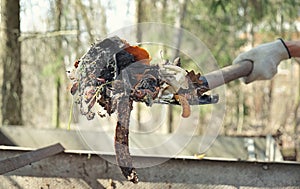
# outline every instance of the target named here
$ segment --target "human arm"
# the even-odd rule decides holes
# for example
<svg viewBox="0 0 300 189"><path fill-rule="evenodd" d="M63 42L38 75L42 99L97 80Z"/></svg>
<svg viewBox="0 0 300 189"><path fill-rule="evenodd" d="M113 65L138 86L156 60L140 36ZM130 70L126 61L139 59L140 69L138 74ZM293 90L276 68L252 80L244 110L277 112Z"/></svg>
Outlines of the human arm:
<svg viewBox="0 0 300 189"><path fill-rule="evenodd" d="M277 67L281 61L288 59L292 57L300 57L300 41L283 41L281 38L272 42L262 44L246 52L242 53L238 56L236 58L232 63L237 63L241 62L245 60L249 60L253 62L253 68L252 72L248 76L244 78L245 83L249 83L258 80L262 80L271 79L277 72Z"/></svg>
<svg viewBox="0 0 300 189"><path fill-rule="evenodd" d="M291 57L300 57L300 41L286 41L285 43L291 55Z"/></svg>

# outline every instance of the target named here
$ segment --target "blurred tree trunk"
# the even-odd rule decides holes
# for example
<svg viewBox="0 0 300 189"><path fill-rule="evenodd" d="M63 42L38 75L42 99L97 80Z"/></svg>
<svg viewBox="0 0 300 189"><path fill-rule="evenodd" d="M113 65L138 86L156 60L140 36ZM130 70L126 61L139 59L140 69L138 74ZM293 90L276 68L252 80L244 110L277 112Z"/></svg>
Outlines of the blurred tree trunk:
<svg viewBox="0 0 300 189"><path fill-rule="evenodd" d="M88 34L90 39L89 42L92 43L94 42L94 38L92 32L93 29L90 22L87 14L86 9L84 6L84 5L81 0L77 0L76 3L79 8L79 9L81 12L81 14L85 23L87 31Z"/></svg>
<svg viewBox="0 0 300 189"><path fill-rule="evenodd" d="M294 129L293 127L294 132L295 148L295 152L296 160L299 161L300 161L300 128L300 123L299 112L298 114L300 107L300 83L298 80L298 90L296 98L295 106L294 111ZM298 78L300 78L300 61L296 60L298 64L297 64L299 68L298 69Z"/></svg>
<svg viewBox="0 0 300 189"><path fill-rule="evenodd" d="M167 107L167 115L168 113L167 122L167 132L170 133L172 132L173 118L173 110L171 105L166 105ZM162 22L166 23L167 22L166 19L167 9L168 3L167 1L169 0L163 0L162 5L162 12L161 16ZM162 52L163 55L166 55L167 53L167 48L163 47Z"/></svg>
<svg viewBox="0 0 300 189"><path fill-rule="evenodd" d="M177 17L176 18L175 23L175 27L177 28L183 28L183 23L186 15L187 7L187 0L182 0L180 1L179 2L179 12ZM173 56L171 57L174 59L170 61L172 61L179 56L181 44L182 32L182 30L180 29L181 30L177 30L177 32L174 37L175 43L175 48Z"/></svg>
<svg viewBox="0 0 300 189"><path fill-rule="evenodd" d="M60 99L61 77L59 72L56 72L54 78L55 76L55 84L56 92L54 98L54 105L53 118L53 122L56 128L59 128L60 126L60 105L61 107ZM56 0L56 4L55 25L55 29L56 31L60 31L62 28L61 23L63 6L62 4L62 0ZM57 57L57 71L59 71L61 66L60 65L62 61L63 63L62 52L62 37L60 36L58 36L56 41L57 51L56 55Z"/></svg>
<svg viewBox="0 0 300 189"><path fill-rule="evenodd" d="M81 32L80 28L81 26L79 12L80 12L77 7L75 3L75 12L76 28L77 32L75 44L75 51L76 57L77 59L80 57L80 53L81 37ZM74 108L70 111L73 111L73 123L77 123L79 122L79 118L78 120L80 114L79 107L77 106L73 106ZM72 101L72 103L76 103L74 102Z"/></svg>
<svg viewBox="0 0 300 189"><path fill-rule="evenodd" d="M22 94L21 71L21 49L20 42L18 41L20 34L20 15L19 17L20 9L19 0L1 0L1 38L0 42L1 60L3 67L3 74L2 97L2 125L23 125L22 116Z"/></svg>
<svg viewBox="0 0 300 189"><path fill-rule="evenodd" d="M102 5L100 1L99 2L100 9L101 15L101 34L104 36L108 35L107 34L107 27L106 29L107 20L105 7Z"/></svg>
<svg viewBox="0 0 300 189"><path fill-rule="evenodd" d="M141 0L136 0L136 16L137 28L136 39L138 43L141 42L142 42L142 32L139 23L145 22L146 20L146 18L144 10L145 5L145 1ZM138 130L141 130L141 108L142 108L140 103L137 103L137 114L136 112L137 120L137 126Z"/></svg>
<svg viewBox="0 0 300 189"><path fill-rule="evenodd" d="M176 18L175 23L175 27L177 28L183 28L183 24L184 20L187 10L187 0L182 0L180 1L179 2L179 12L177 17ZM178 57L180 52L181 42L182 34L182 30L180 29L178 29L177 32L174 37L175 43L175 49L173 53L172 60L170 61L174 61L174 59ZM167 124L168 128L168 132L171 133L173 132L173 121L174 117L173 112L173 107L174 106L170 105L168 107L168 122Z"/></svg>
<svg viewBox="0 0 300 189"><path fill-rule="evenodd" d="M144 13L143 10L144 1L142 0L137 0L136 3L137 4L136 8L137 26L137 34L136 38L137 42L141 42L142 40L142 32L140 26L137 24L144 22L145 20L145 15L142 13Z"/></svg>

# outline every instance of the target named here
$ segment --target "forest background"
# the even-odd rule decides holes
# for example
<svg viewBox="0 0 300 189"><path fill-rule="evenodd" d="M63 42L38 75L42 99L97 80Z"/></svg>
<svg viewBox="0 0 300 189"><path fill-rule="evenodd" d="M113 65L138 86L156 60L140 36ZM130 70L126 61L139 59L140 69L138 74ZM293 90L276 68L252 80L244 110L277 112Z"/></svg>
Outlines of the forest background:
<svg viewBox="0 0 300 189"><path fill-rule="evenodd" d="M133 24L144 22L154 22L165 23L175 27L181 27L190 32L203 41L213 54L219 67L230 65L232 61L239 53L262 43L272 41L279 37L288 40L299 40L300 20L300 0L244 0L240 1L218 0L205 1L189 0L127 0L123 1L81 0L1 0L1 44L0 48L1 58L0 78L1 90L1 115L2 125L20 125L39 128L54 128L67 129L68 122L72 101L68 88L70 83L66 76L66 69L73 65L74 61L80 57L96 39L102 39L111 32ZM220 135L235 136L264 136L270 133L275 137L287 160L300 160L300 68L300 62L295 59L291 59L281 63L277 74L272 80L256 82L246 85L239 81L232 82L226 86L226 111ZM162 132L169 133L176 129L173 124L178 112L176 109L168 108L168 123ZM207 124L209 117L206 112L209 107L204 106L199 112L201 125ZM79 122L74 111L73 124ZM143 111L143 107L139 107L139 111ZM201 128L197 134L201 135Z"/></svg>

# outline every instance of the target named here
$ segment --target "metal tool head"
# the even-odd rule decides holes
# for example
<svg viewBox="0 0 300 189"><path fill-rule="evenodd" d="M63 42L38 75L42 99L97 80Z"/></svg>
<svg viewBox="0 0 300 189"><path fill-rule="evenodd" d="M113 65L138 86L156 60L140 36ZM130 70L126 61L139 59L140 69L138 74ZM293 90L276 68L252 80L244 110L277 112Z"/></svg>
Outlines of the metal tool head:
<svg viewBox="0 0 300 189"><path fill-rule="evenodd" d="M219 99L219 95L218 94L208 95L207 94L203 94L203 95L198 96L188 99L187 99L190 105L200 105L213 104L218 103ZM154 100L154 103L162 104L179 105L181 104L172 97L168 97L170 98L162 97L164 98L158 98Z"/></svg>

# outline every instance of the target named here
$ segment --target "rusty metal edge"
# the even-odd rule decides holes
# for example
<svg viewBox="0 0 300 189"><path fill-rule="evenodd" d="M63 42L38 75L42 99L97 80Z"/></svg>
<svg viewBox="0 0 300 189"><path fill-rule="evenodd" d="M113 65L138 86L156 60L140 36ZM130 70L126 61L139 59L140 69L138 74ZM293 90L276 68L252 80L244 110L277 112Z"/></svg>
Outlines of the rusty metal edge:
<svg viewBox="0 0 300 189"><path fill-rule="evenodd" d="M266 161L252 160L254 161L246 160L242 160L234 158L211 157L204 157L200 159L195 156L176 156L170 157L166 156L154 155L156 156L150 155L152 156L142 155L144 156L138 155L132 155L133 157L138 158L153 158L153 159L157 158L164 159L185 160L199 161L202 160L210 161L231 162L237 162L255 164L283 164L300 166L300 162L294 161L271 161L273 162ZM116 155L112 153L94 151L88 150L64 150L63 153L70 155L74 154L75 155L88 155L86 156L94 155L107 156L111 156L112 158ZM4 150L13 151L26 152L36 150L38 150L38 148L21 147L17 146L8 146L0 145L0 152Z"/></svg>

